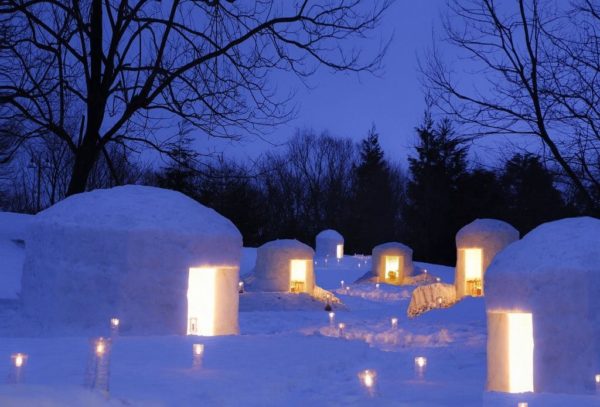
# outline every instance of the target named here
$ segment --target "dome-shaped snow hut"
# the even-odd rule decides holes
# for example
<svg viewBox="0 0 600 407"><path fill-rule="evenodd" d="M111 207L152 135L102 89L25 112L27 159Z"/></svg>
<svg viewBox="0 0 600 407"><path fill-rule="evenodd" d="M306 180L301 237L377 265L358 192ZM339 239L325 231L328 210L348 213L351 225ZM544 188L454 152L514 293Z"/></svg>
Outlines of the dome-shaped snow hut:
<svg viewBox="0 0 600 407"><path fill-rule="evenodd" d="M559 220L541 225L497 255L486 273L486 307L488 318L487 371L487 390L516 393L529 391L557 393L585 393L595 390L595 376L600 373L600 220L586 217Z"/></svg>
<svg viewBox="0 0 600 407"><path fill-rule="evenodd" d="M485 272L495 255L511 243L519 239L519 232L509 224L503 221L492 219L477 219L460 229L456 235L457 259L455 275L455 280L457 299L467 296L484 296L484 278Z"/></svg>
<svg viewBox="0 0 600 407"><path fill-rule="evenodd" d="M238 284L242 237L234 225L216 212L177 192L157 188L138 186L124 186L74 195L38 214L31 224L31 235L28 240L23 276L22 293L25 312L39 321L47 331L58 327L79 330L106 326L111 317L120 317L122 332L135 333L218 335L238 333Z"/></svg>
<svg viewBox="0 0 600 407"><path fill-rule="evenodd" d="M412 260L413 250L406 245L396 242L388 242L374 247L372 253L372 261L373 273L377 277L378 281L390 284L403 284L406 277L410 277L413 273L414 269Z"/></svg>
<svg viewBox="0 0 600 407"><path fill-rule="evenodd" d="M325 258L325 257L341 259L344 255L344 239L341 234L336 231L331 229L327 229L316 235L316 257L321 258Z"/></svg>
<svg viewBox="0 0 600 407"><path fill-rule="evenodd" d="M312 248L296 240L288 239L282 239L269 242L259 247L257 251L256 265L254 271L253 289L260 291L273 292L288 292L313 294L315 283L313 263L314 253Z"/></svg>

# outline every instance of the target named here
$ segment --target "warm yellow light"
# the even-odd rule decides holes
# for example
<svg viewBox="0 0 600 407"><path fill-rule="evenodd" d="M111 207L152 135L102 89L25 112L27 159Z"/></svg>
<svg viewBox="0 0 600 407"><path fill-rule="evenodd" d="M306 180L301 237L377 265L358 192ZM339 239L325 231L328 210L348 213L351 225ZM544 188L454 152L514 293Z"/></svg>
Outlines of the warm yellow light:
<svg viewBox="0 0 600 407"><path fill-rule="evenodd" d="M95 352L98 357L100 357L104 355L106 351L106 344L104 339L102 338L100 338L96 341L95 346Z"/></svg>
<svg viewBox="0 0 600 407"><path fill-rule="evenodd" d="M508 360L509 382L509 393L533 392L533 353L534 347L532 313L507 313L508 325Z"/></svg>
<svg viewBox="0 0 600 407"><path fill-rule="evenodd" d="M206 267L200 268L190 268L187 296L188 304L188 322L187 335L198 335L211 336L215 334L215 317L217 298L216 285L218 268Z"/></svg>
<svg viewBox="0 0 600 407"><path fill-rule="evenodd" d="M528 403L526 402L519 402L517 406L518 407L528 407Z"/></svg>
<svg viewBox="0 0 600 407"><path fill-rule="evenodd" d="M483 272L482 268L483 264L482 260L483 258L482 253L482 249L478 248L470 248L468 249L464 249L465 279L467 280L482 280L483 276Z"/></svg>
<svg viewBox="0 0 600 407"><path fill-rule="evenodd" d="M375 385L376 373L375 371L369 370L367 369L359 373L359 377L363 385L368 389L372 389Z"/></svg>
<svg viewBox="0 0 600 407"><path fill-rule="evenodd" d="M295 259L290 261L290 279L291 287L294 287L295 283L299 283L306 284L307 268L307 260L299 260Z"/></svg>
<svg viewBox="0 0 600 407"><path fill-rule="evenodd" d="M113 328L117 328L119 326L120 322L121 321L117 318L113 318L109 321L111 322L111 327Z"/></svg>
<svg viewBox="0 0 600 407"><path fill-rule="evenodd" d="M344 248L343 244L338 244L336 247L336 255L337 259L339 259L343 258L344 253L343 252L343 248Z"/></svg>
<svg viewBox="0 0 600 407"><path fill-rule="evenodd" d="M426 367L427 363L427 358L420 356L421 357L416 357L414 361L415 365L418 369L423 369Z"/></svg>
<svg viewBox="0 0 600 407"><path fill-rule="evenodd" d="M400 265L400 257L398 256L385 256L385 274L386 278L391 279L396 279L398 276Z"/></svg>
<svg viewBox="0 0 600 407"><path fill-rule="evenodd" d="M600 384L600 374L596 374L595 377L595 382L599 384Z"/></svg>
<svg viewBox="0 0 600 407"><path fill-rule="evenodd" d="M195 356L199 356L203 355L204 349L204 345L202 344L193 344L193 353Z"/></svg>
<svg viewBox="0 0 600 407"><path fill-rule="evenodd" d="M17 354L12 355L13 362L15 367L19 368L23 366L27 357L27 355L21 353L17 353Z"/></svg>
<svg viewBox="0 0 600 407"><path fill-rule="evenodd" d="M391 324L392 328L396 328L398 325L398 318L394 317L392 318L391 319Z"/></svg>
<svg viewBox="0 0 600 407"><path fill-rule="evenodd" d="M335 313L333 312L329 312L329 319L330 323L334 323L333 322L335 318Z"/></svg>

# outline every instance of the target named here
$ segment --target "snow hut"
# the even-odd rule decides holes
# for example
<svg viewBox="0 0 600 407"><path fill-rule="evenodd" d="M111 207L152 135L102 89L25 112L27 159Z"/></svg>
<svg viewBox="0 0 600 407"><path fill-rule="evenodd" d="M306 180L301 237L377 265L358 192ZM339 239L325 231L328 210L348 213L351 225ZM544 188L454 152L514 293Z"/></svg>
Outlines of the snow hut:
<svg viewBox="0 0 600 407"><path fill-rule="evenodd" d="M268 242L257 249L257 257L254 272L253 288L259 291L303 293L313 294L315 283L313 264L314 252L312 248L296 240L283 239Z"/></svg>
<svg viewBox="0 0 600 407"><path fill-rule="evenodd" d="M404 279L413 274L412 249L407 246L397 242L389 242L374 247L372 253L372 262L373 272L379 281L391 284L403 284Z"/></svg>
<svg viewBox="0 0 600 407"><path fill-rule="evenodd" d="M112 316L120 319L123 332L138 334L178 334L221 335L238 333L238 279L242 240L241 234L231 222L214 211L177 192L144 186L124 186L74 195L36 215L31 225L31 234L28 240L22 282L23 311L39 321L42 327L51 331L56 327L78 331L106 326Z"/></svg>
<svg viewBox="0 0 600 407"><path fill-rule="evenodd" d="M485 272L495 255L511 243L519 239L519 232L506 222L493 219L477 219L460 229L456 235L457 259L455 275L455 280L457 299L461 299L465 296L484 296L484 278Z"/></svg>
<svg viewBox="0 0 600 407"><path fill-rule="evenodd" d="M497 255L486 273L486 307L488 318L487 369L487 387L488 391L511 392L584 393L594 391L596 376L600 371L600 220L586 217L559 220L541 225Z"/></svg>
<svg viewBox="0 0 600 407"><path fill-rule="evenodd" d="M331 229L327 229L316 235L316 257L321 258L327 258L325 257L341 259L344 255L344 240L341 234L336 231Z"/></svg>

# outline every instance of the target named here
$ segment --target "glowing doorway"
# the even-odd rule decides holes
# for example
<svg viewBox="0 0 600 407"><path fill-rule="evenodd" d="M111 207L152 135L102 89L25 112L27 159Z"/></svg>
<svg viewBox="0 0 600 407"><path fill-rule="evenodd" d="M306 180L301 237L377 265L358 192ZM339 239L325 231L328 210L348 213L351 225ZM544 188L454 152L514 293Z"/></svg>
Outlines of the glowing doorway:
<svg viewBox="0 0 600 407"><path fill-rule="evenodd" d="M344 255L343 250L344 247L343 244L338 244L336 247L336 258L339 259L343 258Z"/></svg>
<svg viewBox="0 0 600 407"><path fill-rule="evenodd" d="M533 331L533 322L531 313L508 313L508 357L509 393L533 392L533 352L534 348Z"/></svg>
<svg viewBox="0 0 600 407"><path fill-rule="evenodd" d="M482 249L476 248L471 248L469 249L464 249L464 257L465 277L467 294L473 296L479 296L483 295L483 256Z"/></svg>
<svg viewBox="0 0 600 407"><path fill-rule="evenodd" d="M290 291L294 293L306 292L307 265L308 260L299 260L295 259L290 261Z"/></svg>
<svg viewBox="0 0 600 407"><path fill-rule="evenodd" d="M385 279L389 281L397 281L399 277L400 261L400 256L385 256Z"/></svg>
<svg viewBox="0 0 600 407"><path fill-rule="evenodd" d="M217 268L190 268L187 294L188 306L188 321L187 334L209 336L215 335L216 304L217 282Z"/></svg>

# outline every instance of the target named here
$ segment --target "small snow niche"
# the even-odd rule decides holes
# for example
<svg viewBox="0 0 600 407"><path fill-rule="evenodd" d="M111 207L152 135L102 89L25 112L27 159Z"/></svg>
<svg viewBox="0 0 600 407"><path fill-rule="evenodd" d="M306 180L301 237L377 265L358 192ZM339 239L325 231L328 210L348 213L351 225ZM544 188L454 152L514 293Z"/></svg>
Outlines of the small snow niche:
<svg viewBox="0 0 600 407"><path fill-rule="evenodd" d="M544 224L533 230L522 239L510 245L495 257L485 275L486 293L485 301L488 318L487 368L487 390L514 393L532 391L543 393L590 393L596 390L595 376L600 373L600 220L587 217L565 219Z"/></svg>
<svg viewBox="0 0 600 407"><path fill-rule="evenodd" d="M513 242L519 239L519 232L506 222L493 219L477 219L458 231L456 236L457 258L455 280L457 300L467 296L484 296L484 276L487 268L496 254Z"/></svg>
<svg viewBox="0 0 600 407"><path fill-rule="evenodd" d="M234 225L216 212L177 192L157 188L138 186L125 186L74 195L36 215L31 224L31 233L28 239L22 284L24 312L37 321L46 332L84 332L107 326L112 317L120 318L120 332L132 334L185 334L218 335L238 333L238 284L242 237Z"/></svg>
<svg viewBox="0 0 600 407"><path fill-rule="evenodd" d="M341 259L344 255L344 239L341 234L336 231L331 229L327 229L316 235L316 258L332 258Z"/></svg>
<svg viewBox="0 0 600 407"><path fill-rule="evenodd" d="M373 273L377 282L399 285L411 283L409 277L413 275L414 268L412 260L412 249L405 245L395 242L388 242L374 247L372 253L372 261Z"/></svg>

